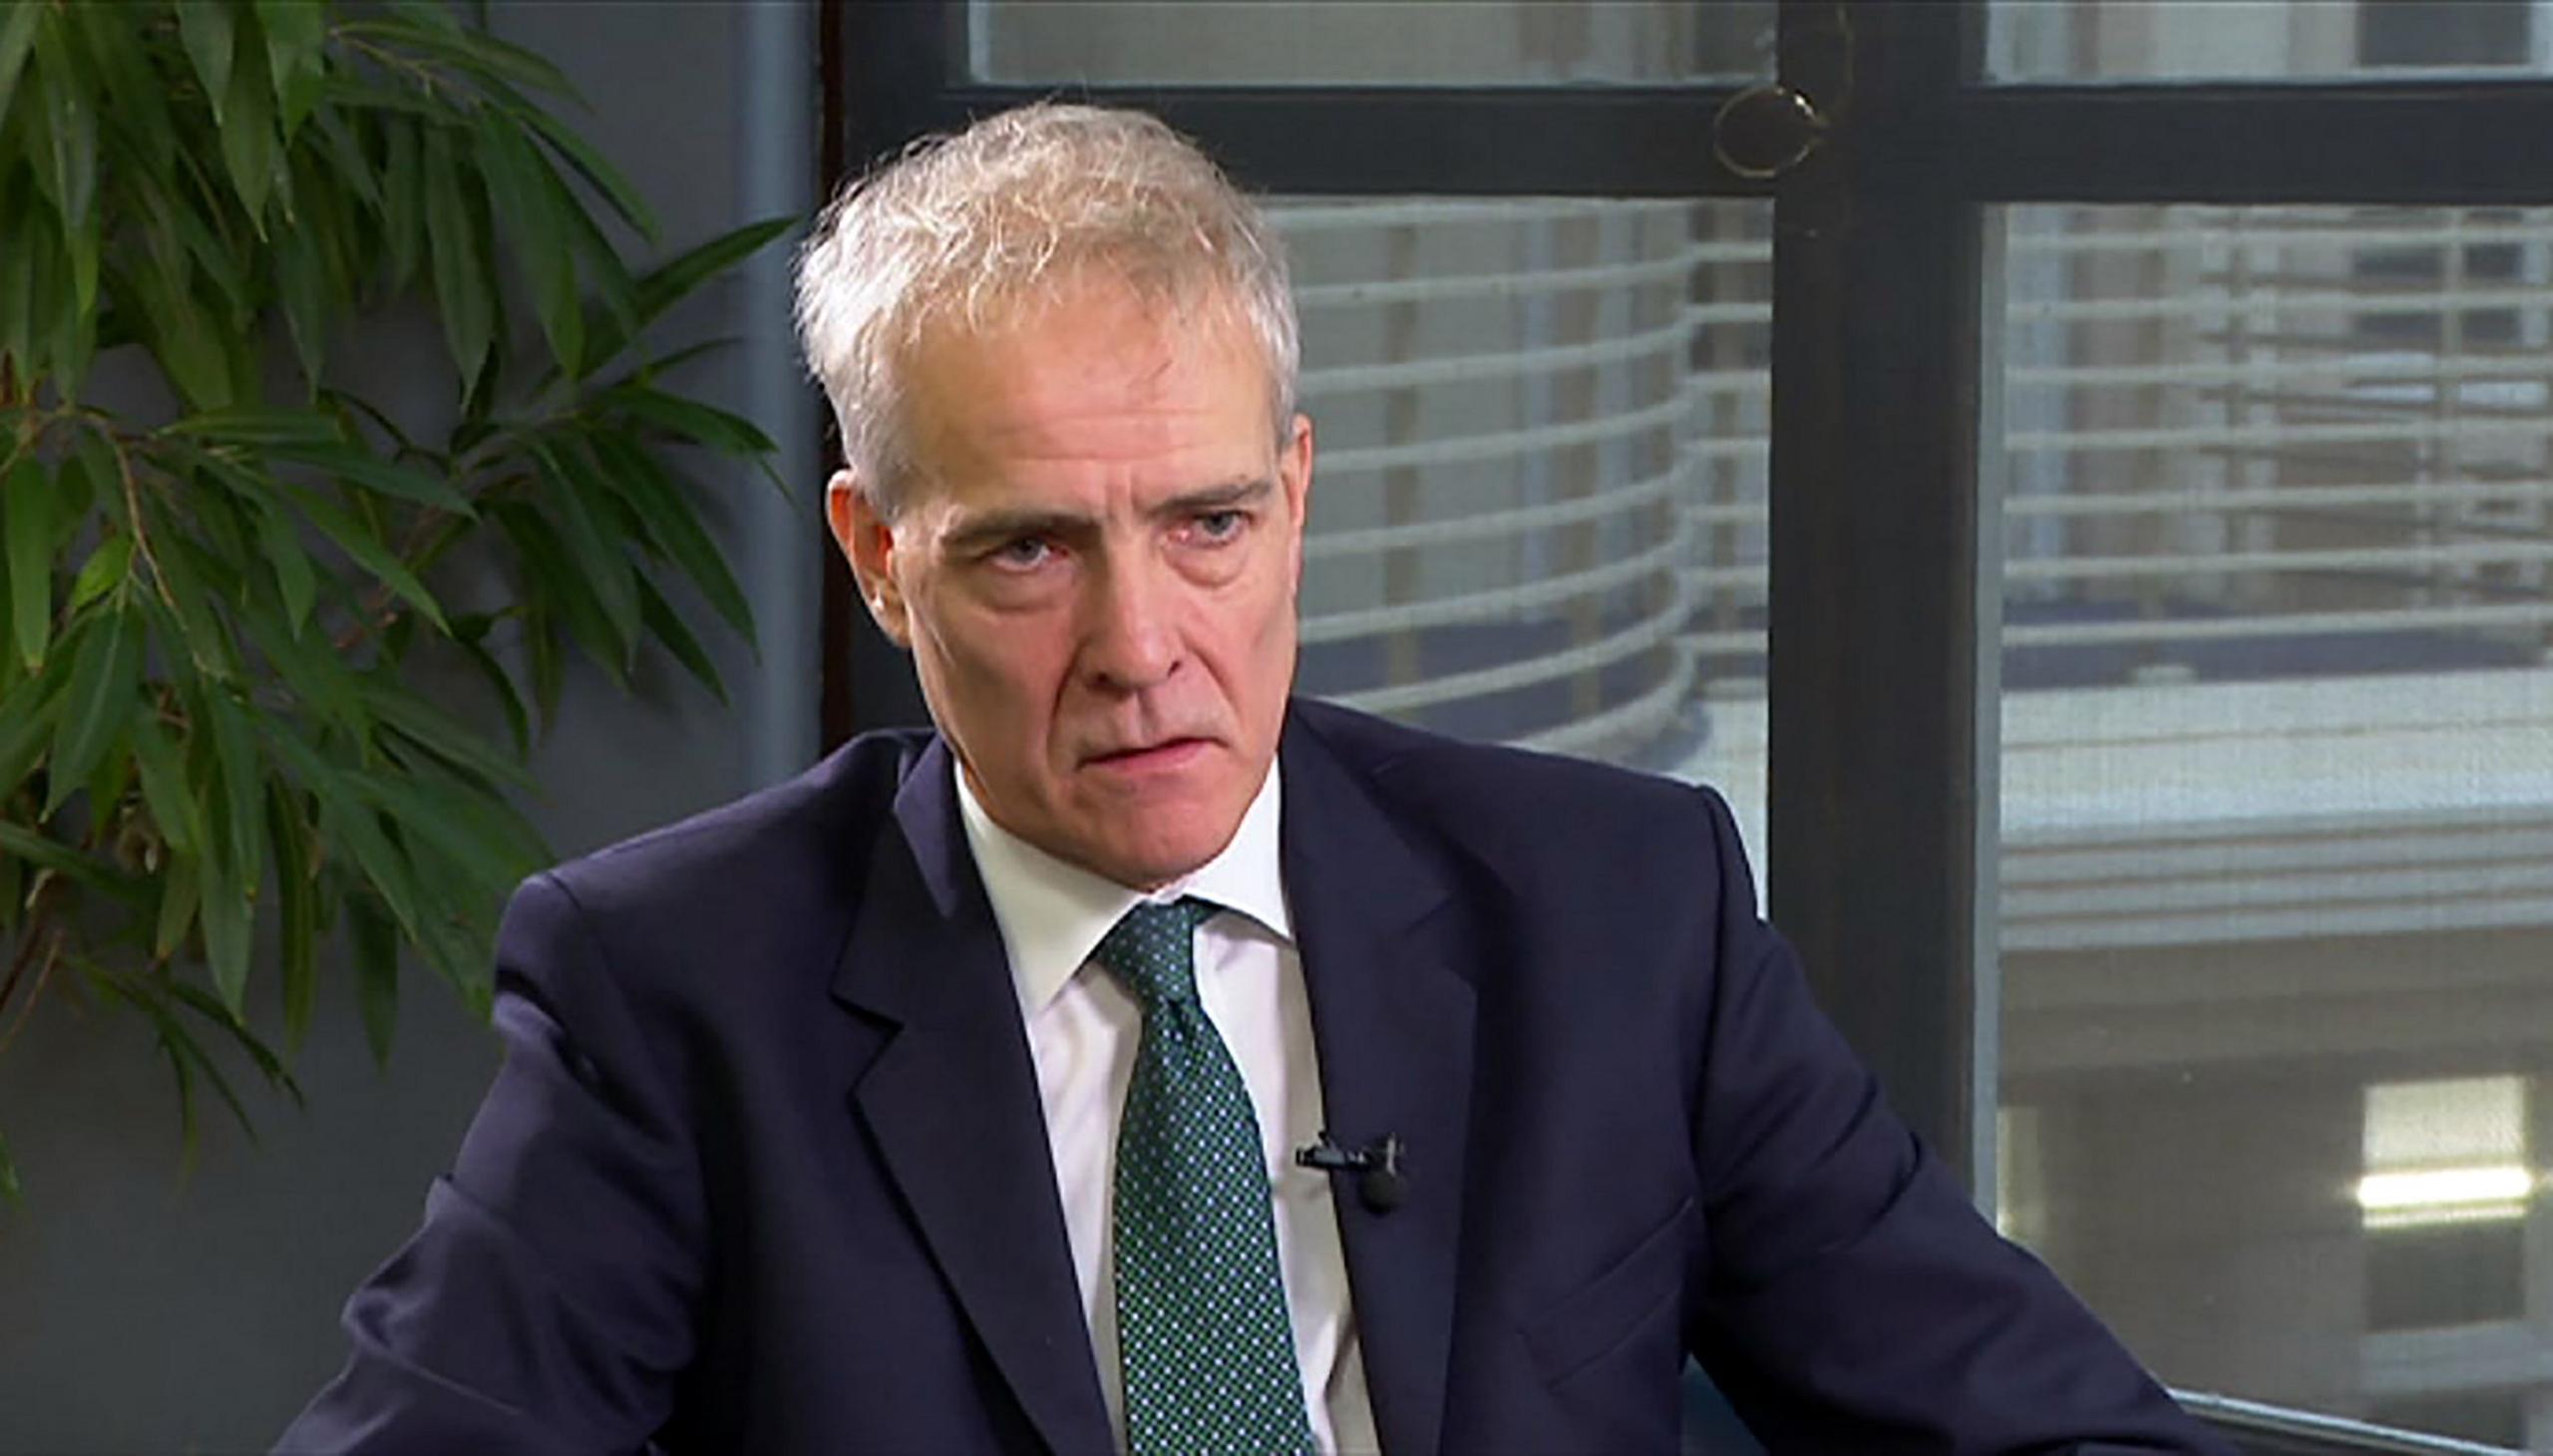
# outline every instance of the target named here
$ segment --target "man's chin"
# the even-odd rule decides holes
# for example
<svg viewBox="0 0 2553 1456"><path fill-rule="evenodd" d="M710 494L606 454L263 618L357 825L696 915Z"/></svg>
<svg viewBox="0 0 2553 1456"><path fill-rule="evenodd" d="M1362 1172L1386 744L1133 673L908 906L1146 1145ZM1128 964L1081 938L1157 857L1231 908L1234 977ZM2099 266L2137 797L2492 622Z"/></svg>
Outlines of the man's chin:
<svg viewBox="0 0 2553 1456"><path fill-rule="evenodd" d="M1157 816L1143 825L1125 825L1123 833L1104 833L1087 846L1083 867L1127 887L1149 891L1177 882L1203 868L1228 846L1239 827L1240 813L1211 817L1202 813L1179 816L1167 823Z"/></svg>

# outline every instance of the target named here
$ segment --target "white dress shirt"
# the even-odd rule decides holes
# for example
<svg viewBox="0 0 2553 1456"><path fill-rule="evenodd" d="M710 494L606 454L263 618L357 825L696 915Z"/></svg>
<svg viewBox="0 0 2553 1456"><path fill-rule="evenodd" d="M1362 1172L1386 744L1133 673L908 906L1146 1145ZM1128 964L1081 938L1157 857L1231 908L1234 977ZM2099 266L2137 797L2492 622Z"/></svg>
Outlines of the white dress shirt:
<svg viewBox="0 0 2553 1456"><path fill-rule="evenodd" d="M1141 900L1169 903L1192 894L1226 908L1198 930L1195 965L1201 1003L1238 1065L1257 1119L1273 1195L1276 1250L1312 1434L1323 1453L1378 1450L1328 1175L1293 1165L1292 1150L1312 1142L1325 1126L1308 1003L1283 890L1278 849L1281 786L1274 765L1231 842L1219 856L1183 881L1146 896L1049 856L993 823L955 768L964 833L990 900L1020 998L1076 1274L1112 1427L1122 1450L1125 1420L1113 1287L1112 1204L1116 1134L1141 1035L1139 1003L1090 956L1123 913Z"/></svg>

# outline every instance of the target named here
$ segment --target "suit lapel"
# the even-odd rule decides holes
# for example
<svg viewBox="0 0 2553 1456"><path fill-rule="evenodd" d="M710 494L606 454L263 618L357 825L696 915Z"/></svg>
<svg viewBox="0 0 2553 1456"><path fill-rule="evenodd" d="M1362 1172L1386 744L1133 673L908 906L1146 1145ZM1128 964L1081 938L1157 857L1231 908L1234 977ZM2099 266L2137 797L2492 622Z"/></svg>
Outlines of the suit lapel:
<svg viewBox="0 0 2553 1456"><path fill-rule="evenodd" d="M1112 1443L1059 1202L1026 1035L999 935L958 823L948 752L935 739L910 772L896 802L897 827L882 836L859 916L834 984L840 1000L900 1027L854 1088L855 1100L946 1280L1013 1393L1049 1448L1066 1452L1107 1449Z"/></svg>
<svg viewBox="0 0 2553 1456"><path fill-rule="evenodd" d="M1313 1019L1325 1119L1336 1142L1352 1148L1394 1135L1404 1144L1405 1201L1388 1215L1366 1210L1348 1179L1340 1178L1336 1203L1369 1391L1383 1448L1394 1453L1434 1452L1440 1438L1452 1335L1471 1078L1474 992L1461 971L1446 905L1452 891L1441 865L1406 842L1357 778L1297 719L1289 722L1283 745L1282 864Z"/></svg>

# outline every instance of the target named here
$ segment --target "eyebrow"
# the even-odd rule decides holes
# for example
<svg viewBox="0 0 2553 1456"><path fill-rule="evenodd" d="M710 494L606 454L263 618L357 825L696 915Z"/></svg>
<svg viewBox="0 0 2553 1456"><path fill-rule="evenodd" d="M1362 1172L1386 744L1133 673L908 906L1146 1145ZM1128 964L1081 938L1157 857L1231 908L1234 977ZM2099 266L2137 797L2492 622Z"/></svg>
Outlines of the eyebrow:
<svg viewBox="0 0 2553 1456"><path fill-rule="evenodd" d="M1267 477L1257 477L1184 493L1162 504L1153 514L1157 516L1182 516L1232 509L1257 504L1275 493L1275 483Z"/></svg>
<svg viewBox="0 0 2553 1456"><path fill-rule="evenodd" d="M1090 530L1093 518L1077 512L1028 509L1008 510L994 510L964 524L946 537L944 548L961 555L1027 537L1063 537ZM1149 513L1153 518L1180 517L1256 505L1275 493L1276 483L1268 477L1257 477L1187 491L1162 502Z"/></svg>

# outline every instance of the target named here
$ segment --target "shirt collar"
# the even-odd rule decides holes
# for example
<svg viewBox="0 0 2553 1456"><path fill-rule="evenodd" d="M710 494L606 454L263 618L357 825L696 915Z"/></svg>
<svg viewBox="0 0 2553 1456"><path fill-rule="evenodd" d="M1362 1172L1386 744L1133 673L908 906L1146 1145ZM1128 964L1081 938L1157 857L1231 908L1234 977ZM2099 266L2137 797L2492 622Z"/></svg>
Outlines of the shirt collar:
<svg viewBox="0 0 2553 1456"><path fill-rule="evenodd" d="M1058 994L1125 912L1141 900L1169 903L1193 895L1243 914L1289 944L1292 938L1279 860L1280 776L1274 762L1230 843L1212 860L1188 877L1147 895L1052 856L992 822L951 755L951 764L966 841L985 887L1024 1012L1032 1017Z"/></svg>

